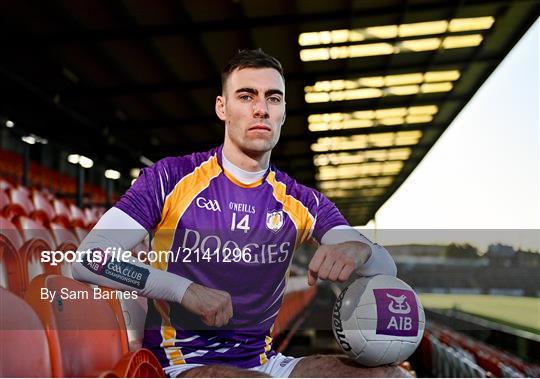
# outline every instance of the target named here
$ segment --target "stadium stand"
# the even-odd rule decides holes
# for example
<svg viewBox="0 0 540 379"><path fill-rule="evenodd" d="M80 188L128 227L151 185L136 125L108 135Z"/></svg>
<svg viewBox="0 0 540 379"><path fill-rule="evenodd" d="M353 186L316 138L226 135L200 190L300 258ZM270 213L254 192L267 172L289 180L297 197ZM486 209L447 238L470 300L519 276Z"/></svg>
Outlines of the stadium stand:
<svg viewBox="0 0 540 379"><path fill-rule="evenodd" d="M37 189L46 194L61 194L62 198L71 200L75 199L76 189L76 178L67 174L62 173L31 161L28 176L28 188ZM0 190L7 191L21 187L13 183L22 183L23 173L23 158L18 154L14 152L0 149ZM107 199L106 191L101 187L95 184L85 183L84 190L86 200L88 204L97 205L101 205L106 203ZM31 191L28 190L27 196L31 196Z"/></svg>
<svg viewBox="0 0 540 379"><path fill-rule="evenodd" d="M429 363L428 370L432 376L439 377L538 377L540 373L540 367L525 362L519 358L506 353L473 338L433 322L431 322L416 353L423 363Z"/></svg>

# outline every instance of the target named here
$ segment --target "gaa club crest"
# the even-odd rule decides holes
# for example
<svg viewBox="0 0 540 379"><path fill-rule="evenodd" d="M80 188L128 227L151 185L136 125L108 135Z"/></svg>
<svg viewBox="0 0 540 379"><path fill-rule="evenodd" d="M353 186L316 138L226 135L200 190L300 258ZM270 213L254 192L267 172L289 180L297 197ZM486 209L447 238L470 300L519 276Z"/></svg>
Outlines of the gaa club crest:
<svg viewBox="0 0 540 379"><path fill-rule="evenodd" d="M284 220L283 211L281 210L277 211L267 212L266 219L266 227L270 230L274 232L276 232L280 230L283 225Z"/></svg>

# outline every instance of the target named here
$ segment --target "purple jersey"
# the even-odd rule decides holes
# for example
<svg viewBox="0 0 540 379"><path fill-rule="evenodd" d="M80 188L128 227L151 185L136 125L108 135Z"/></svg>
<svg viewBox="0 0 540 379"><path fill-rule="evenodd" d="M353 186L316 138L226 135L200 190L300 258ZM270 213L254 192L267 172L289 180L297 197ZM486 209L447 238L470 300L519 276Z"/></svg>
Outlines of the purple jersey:
<svg viewBox="0 0 540 379"><path fill-rule="evenodd" d="M155 267L180 275L204 286L225 291L232 296L233 316L227 325L221 328L208 327L197 317L176 303L156 300L149 302L143 346L153 351L160 360L163 367L187 363L212 364L228 364L247 369L263 364L276 353L272 350L270 333L282 302L292 255L296 248L311 236L319 240L330 228L348 224L334 205L320 193L300 184L271 165L262 179L252 185L244 185L223 169L221 162L222 146L206 152L179 157L166 158L143 170L139 178L115 206L124 211L152 233L152 251L168 253L167 258L151 264Z"/></svg>

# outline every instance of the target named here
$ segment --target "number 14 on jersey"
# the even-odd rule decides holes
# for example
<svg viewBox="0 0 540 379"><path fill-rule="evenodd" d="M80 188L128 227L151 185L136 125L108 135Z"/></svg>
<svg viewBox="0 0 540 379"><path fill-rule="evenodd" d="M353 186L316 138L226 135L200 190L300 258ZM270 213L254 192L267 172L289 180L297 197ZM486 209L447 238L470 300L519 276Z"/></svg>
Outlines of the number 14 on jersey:
<svg viewBox="0 0 540 379"><path fill-rule="evenodd" d="M235 231L236 229L243 230L245 234L246 233L250 230L249 221L249 214L244 215L237 223L237 216L236 212L233 212L232 215L231 227L231 231Z"/></svg>

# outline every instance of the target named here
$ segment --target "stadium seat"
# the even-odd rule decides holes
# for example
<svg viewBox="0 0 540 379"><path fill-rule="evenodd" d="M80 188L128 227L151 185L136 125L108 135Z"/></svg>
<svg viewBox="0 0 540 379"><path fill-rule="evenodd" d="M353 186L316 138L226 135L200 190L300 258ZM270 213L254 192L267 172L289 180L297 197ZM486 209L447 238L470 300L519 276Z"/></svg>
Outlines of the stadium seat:
<svg viewBox="0 0 540 379"><path fill-rule="evenodd" d="M85 218L88 224L97 222L97 218L95 213L92 208L85 208L84 210Z"/></svg>
<svg viewBox="0 0 540 379"><path fill-rule="evenodd" d="M8 239L10 243L14 246L14 248L18 251L22 245L23 245L24 241L20 232L18 228L11 222L5 218L0 216L0 223L1 235L7 239Z"/></svg>
<svg viewBox="0 0 540 379"><path fill-rule="evenodd" d="M42 323L32 308L21 298L5 289L0 288L0 296L2 305L0 309L0 377L49 377L53 375L47 336Z"/></svg>
<svg viewBox="0 0 540 379"><path fill-rule="evenodd" d="M35 209L33 213L32 211L31 218L41 223L48 228L50 221L54 220L55 214L54 209L50 202L44 194L39 191L35 190L32 195L32 199Z"/></svg>
<svg viewBox="0 0 540 379"><path fill-rule="evenodd" d="M125 353L122 349L122 339L126 338L108 301L93 299L92 290L88 285L57 275L38 275L31 283L26 293L25 298L34 309L45 326L51 352L53 375L57 377L72 377L99 376L100 372L112 369ZM41 299L41 288L59 292L52 302ZM78 299L60 298L61 289L79 297Z"/></svg>
<svg viewBox="0 0 540 379"><path fill-rule="evenodd" d="M31 194L31 190L25 186L21 184L20 184L15 187L15 190L26 196L26 198L30 199Z"/></svg>
<svg viewBox="0 0 540 379"><path fill-rule="evenodd" d="M33 278L43 273L50 274L60 274L62 266L61 264L54 266L49 263L43 262L40 260L42 251L50 251L51 249L50 245L43 240L38 238L35 238L25 242L19 251L20 256L23 268L24 285L23 294Z"/></svg>
<svg viewBox="0 0 540 379"><path fill-rule="evenodd" d="M0 191L7 191L12 189L13 188L14 188L13 184L8 181L4 179L0 178Z"/></svg>
<svg viewBox="0 0 540 379"><path fill-rule="evenodd" d="M10 203L3 207L1 211L1 216L2 216L9 220L13 220L16 216L26 216L27 214L23 207L18 204L16 204Z"/></svg>
<svg viewBox="0 0 540 379"><path fill-rule="evenodd" d="M75 233L70 230L65 228L63 224L53 222L51 225L51 230L55 239L56 245L54 246L58 247L63 244L68 243L75 246L75 249L79 244L79 240ZM61 250L63 249L58 249Z"/></svg>
<svg viewBox="0 0 540 379"><path fill-rule="evenodd" d="M24 243L19 250L19 254L23 265L23 275L25 279L25 289L32 279L36 276L42 273L55 274L61 273L62 265L53 266L46 262L40 260L42 251L49 251L56 248L56 242L53 236L49 230L35 221L25 216L17 216L13 222L21 233L23 237Z"/></svg>
<svg viewBox="0 0 540 379"><path fill-rule="evenodd" d="M34 206L30 199L29 194L30 194L29 190L22 186L18 187L10 190L10 193L9 193L12 204L17 204L22 207L27 215L32 214L30 213L34 210Z"/></svg>
<svg viewBox="0 0 540 379"><path fill-rule="evenodd" d="M502 372L499 366L499 362L497 358L482 351L481 350L476 358L479 366L480 366L493 375L493 377L502 377Z"/></svg>
<svg viewBox="0 0 540 379"><path fill-rule="evenodd" d="M56 243L56 250L64 252L71 251L76 252L79 245L79 240L77 236L70 230L66 229L62 224L54 223L54 221L51 225L51 230L55 239ZM69 262L62 262L60 269L60 273L65 276L72 278L72 264Z"/></svg>
<svg viewBox="0 0 540 379"><path fill-rule="evenodd" d="M0 211L7 206L10 202L10 200L7 194L2 190L0 190Z"/></svg>
<svg viewBox="0 0 540 379"><path fill-rule="evenodd" d="M164 377L163 371L159 362L152 352L146 349L139 349L133 353L127 354L118 362L113 372L119 376L117 377L134 378L153 378L157 377L161 378Z"/></svg>
<svg viewBox="0 0 540 379"><path fill-rule="evenodd" d="M44 226L28 217L24 216L16 216L12 222L17 226L25 242L31 239L38 238L43 240L52 248L56 247L56 242L51 232Z"/></svg>
<svg viewBox="0 0 540 379"><path fill-rule="evenodd" d="M86 219L86 217L84 213L80 208L73 204L70 204L70 208L69 206L71 216L72 216L71 220L74 227L82 227L84 228L88 223Z"/></svg>
<svg viewBox="0 0 540 379"><path fill-rule="evenodd" d="M85 238L88 233L88 231L84 228L80 227L76 227L75 226L74 231L79 241L82 242L84 238Z"/></svg>
<svg viewBox="0 0 540 379"><path fill-rule="evenodd" d="M54 199L53 202L53 207L56 215L65 217L70 221L72 217L69 207L62 201L58 199Z"/></svg>
<svg viewBox="0 0 540 379"><path fill-rule="evenodd" d="M2 232L0 235L0 286L8 289L18 295L22 294L25 287L25 276L22 261L18 251L23 244L22 238L14 225L5 218L0 217L0 228Z"/></svg>

